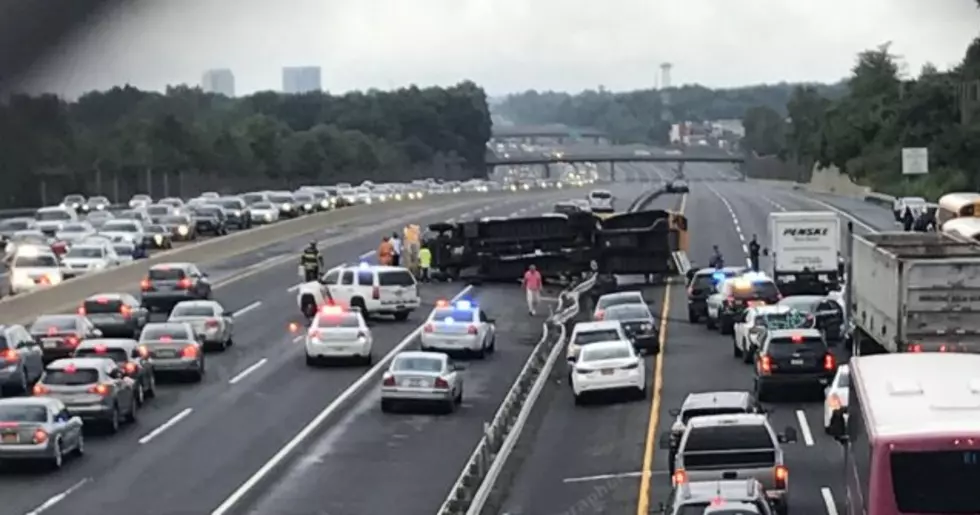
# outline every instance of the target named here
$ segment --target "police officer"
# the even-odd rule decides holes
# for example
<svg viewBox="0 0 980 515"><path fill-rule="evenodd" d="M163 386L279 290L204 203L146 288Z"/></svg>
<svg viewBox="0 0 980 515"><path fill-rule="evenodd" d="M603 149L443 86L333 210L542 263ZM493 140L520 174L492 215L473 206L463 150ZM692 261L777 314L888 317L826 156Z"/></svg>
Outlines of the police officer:
<svg viewBox="0 0 980 515"><path fill-rule="evenodd" d="M915 217L910 206L906 206L902 219L902 223L905 231L908 232L912 230L912 227L915 220Z"/></svg>
<svg viewBox="0 0 980 515"><path fill-rule="evenodd" d="M713 249L713 255L709 262L709 267L713 268L718 269L724 268L724 259L722 255L718 246L714 244Z"/></svg>
<svg viewBox="0 0 980 515"><path fill-rule="evenodd" d="M306 281L309 282L318 280L319 276L320 260L319 261L320 255L317 246L317 242L313 241L309 245L303 252L301 256L301 266L303 269Z"/></svg>
<svg viewBox="0 0 980 515"><path fill-rule="evenodd" d="M752 266L753 271L758 272L759 270L759 257L761 248L759 243L757 241L757 236L753 234L752 238L748 245L749 256Z"/></svg>

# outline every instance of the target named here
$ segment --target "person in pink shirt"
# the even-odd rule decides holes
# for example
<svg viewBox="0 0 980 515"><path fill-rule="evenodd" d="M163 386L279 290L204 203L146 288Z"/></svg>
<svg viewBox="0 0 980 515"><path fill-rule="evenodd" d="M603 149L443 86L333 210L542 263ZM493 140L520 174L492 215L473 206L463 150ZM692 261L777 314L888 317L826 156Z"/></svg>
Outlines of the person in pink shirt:
<svg viewBox="0 0 980 515"><path fill-rule="evenodd" d="M540 301L540 294L542 286L542 278L540 272L536 270L536 266L532 264L525 273L522 284L526 292L526 298L530 315L536 315L536 310L537 306Z"/></svg>

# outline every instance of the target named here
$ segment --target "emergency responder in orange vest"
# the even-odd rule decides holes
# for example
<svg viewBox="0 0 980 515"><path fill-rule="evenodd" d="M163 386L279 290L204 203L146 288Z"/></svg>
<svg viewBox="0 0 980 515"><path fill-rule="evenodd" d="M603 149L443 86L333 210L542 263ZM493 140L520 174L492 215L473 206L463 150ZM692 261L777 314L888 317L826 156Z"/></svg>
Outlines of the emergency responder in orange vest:
<svg viewBox="0 0 980 515"><path fill-rule="evenodd" d="M394 252L394 248L388 237L384 237L378 248L377 253L378 261L380 265L390 266L393 262Z"/></svg>

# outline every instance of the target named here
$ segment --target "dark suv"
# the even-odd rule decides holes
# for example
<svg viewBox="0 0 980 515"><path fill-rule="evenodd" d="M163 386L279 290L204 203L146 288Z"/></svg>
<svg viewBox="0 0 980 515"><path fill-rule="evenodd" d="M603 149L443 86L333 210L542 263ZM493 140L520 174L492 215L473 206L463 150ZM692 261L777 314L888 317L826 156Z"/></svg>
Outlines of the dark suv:
<svg viewBox="0 0 980 515"><path fill-rule="evenodd" d="M775 390L791 388L808 388L815 392L822 392L836 374L837 364L835 356L828 347L823 334L817 329L766 330L756 361L754 384L754 394L759 401L766 401Z"/></svg>
<svg viewBox="0 0 980 515"><path fill-rule="evenodd" d="M149 270L146 278L141 281L141 305L151 312L162 312L169 313L176 304L182 301L210 299L212 294L212 287L207 275L199 270L196 265L189 263L167 263L155 265Z"/></svg>
<svg viewBox="0 0 980 515"><path fill-rule="evenodd" d="M725 280L740 275L745 271L743 267L727 267L722 269L710 268L688 271L688 315L690 323L696 323L701 319L707 317L707 309L706 302L708 297L713 293L718 285Z"/></svg>
<svg viewBox="0 0 980 515"><path fill-rule="evenodd" d="M191 207L192 218L194 222L196 230L200 235L205 233L217 236L222 236L228 234L227 217L223 208L219 206L209 205L198 205Z"/></svg>

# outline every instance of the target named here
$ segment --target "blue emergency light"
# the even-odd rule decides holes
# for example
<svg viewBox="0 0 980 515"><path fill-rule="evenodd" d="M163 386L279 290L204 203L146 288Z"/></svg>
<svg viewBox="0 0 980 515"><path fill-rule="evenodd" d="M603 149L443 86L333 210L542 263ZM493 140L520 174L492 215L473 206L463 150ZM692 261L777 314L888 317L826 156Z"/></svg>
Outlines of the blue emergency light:
<svg viewBox="0 0 980 515"><path fill-rule="evenodd" d="M361 261L359 264L359 268L369 268L371 264L366 261Z"/></svg>
<svg viewBox="0 0 980 515"><path fill-rule="evenodd" d="M472 303L468 300L460 300L455 303L455 309L459 310L463 310L463 311L472 309L474 307Z"/></svg>
<svg viewBox="0 0 980 515"><path fill-rule="evenodd" d="M445 323L448 324L452 324L456 321L451 317L448 316L443 319L444 324Z"/></svg>
<svg viewBox="0 0 980 515"><path fill-rule="evenodd" d="M725 273L721 272L716 272L712 274L712 278L717 282L719 282L725 279L726 277Z"/></svg>

